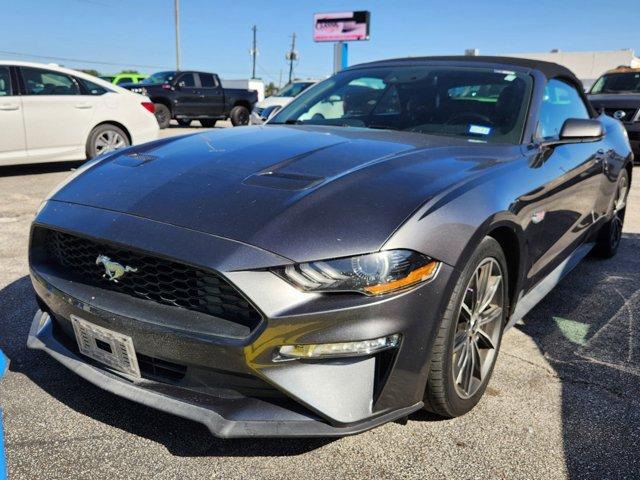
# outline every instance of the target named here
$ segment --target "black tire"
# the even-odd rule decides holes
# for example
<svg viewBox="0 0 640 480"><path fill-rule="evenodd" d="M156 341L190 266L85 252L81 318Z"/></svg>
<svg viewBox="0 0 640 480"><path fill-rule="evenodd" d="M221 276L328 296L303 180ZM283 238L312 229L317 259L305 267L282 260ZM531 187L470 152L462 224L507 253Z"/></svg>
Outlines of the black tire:
<svg viewBox="0 0 640 480"><path fill-rule="evenodd" d="M231 122L233 126L241 126L248 125L250 117L250 112L246 107L242 106L236 106L230 111L230 116Z"/></svg>
<svg viewBox="0 0 640 480"><path fill-rule="evenodd" d="M616 255L621 240L626 208L627 197L629 190L629 176L625 168L619 174L616 191L613 201L613 210L612 217L601 229L597 238L593 253L602 258L611 258Z"/></svg>
<svg viewBox="0 0 640 480"><path fill-rule="evenodd" d="M94 128L89 134L86 145L86 152L87 158L93 158L97 156L120 148L124 148L130 145L130 141L128 136L122 129L115 125L111 124L101 124Z"/></svg>
<svg viewBox="0 0 640 480"><path fill-rule="evenodd" d="M216 124L217 120L213 119L201 119L200 122L202 126L202 127L209 128L214 128Z"/></svg>
<svg viewBox="0 0 640 480"><path fill-rule="evenodd" d="M192 120L190 119L178 119L176 120L179 126L182 127L186 128L190 126L192 122Z"/></svg>
<svg viewBox="0 0 640 480"><path fill-rule="evenodd" d="M155 103L155 115L159 125L160 129L168 128L170 124L171 116L171 112L169 108L165 105L160 103Z"/></svg>
<svg viewBox="0 0 640 480"><path fill-rule="evenodd" d="M508 310L508 273L506 259L500 246L496 240L486 236L471 257L457 280L452 292L433 347L428 380L424 396L425 409L442 417L451 418L465 414L479 402L491 377L498 355ZM501 280L496 289L496 295L500 292L501 298L502 310L495 313L492 333L494 348L487 349L485 359L491 354L490 364L483 364L472 348L468 350L473 360L470 368L473 373L476 358L481 370L483 366L487 369L482 379L476 379L476 389L466 397L459 393L460 388L454 376L454 338L463 340L464 345L470 344L472 337L462 329L462 302L475 294L471 286L476 270L487 264L502 274ZM458 362L465 347L459 349ZM480 330L487 330L485 326ZM472 324L470 319L467 325ZM479 326L481 321L476 320ZM480 335L475 334L479 339Z"/></svg>

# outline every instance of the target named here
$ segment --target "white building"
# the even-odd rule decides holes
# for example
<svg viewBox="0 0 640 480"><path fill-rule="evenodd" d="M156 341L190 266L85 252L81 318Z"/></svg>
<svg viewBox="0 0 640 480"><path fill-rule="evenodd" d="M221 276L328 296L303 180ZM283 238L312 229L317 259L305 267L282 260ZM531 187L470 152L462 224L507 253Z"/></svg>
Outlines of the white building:
<svg viewBox="0 0 640 480"><path fill-rule="evenodd" d="M634 52L631 48L612 51L570 52L555 50L545 53L518 53L504 54L507 56L554 62L564 66L571 70L583 83L585 88L589 88L595 81L598 77L607 71L620 66L636 67L640 69L640 58L636 57Z"/></svg>

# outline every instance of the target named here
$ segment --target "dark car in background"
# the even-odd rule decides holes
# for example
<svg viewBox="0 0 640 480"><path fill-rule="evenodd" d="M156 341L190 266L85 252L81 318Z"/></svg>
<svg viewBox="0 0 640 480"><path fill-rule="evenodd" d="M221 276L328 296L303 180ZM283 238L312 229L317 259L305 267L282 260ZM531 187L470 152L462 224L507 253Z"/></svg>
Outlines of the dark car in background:
<svg viewBox="0 0 640 480"><path fill-rule="evenodd" d="M640 68L621 67L604 74L593 85L588 96L591 103L597 111L613 117L622 122L628 134L630 143L635 155L636 161L640 161Z"/></svg>
<svg viewBox="0 0 640 480"><path fill-rule="evenodd" d="M169 138L109 154L87 164L48 197L32 224L29 258L31 277L39 306L28 337L29 348L40 349L95 385L135 401L203 423L217 436L337 436L360 432L424 408L446 418L471 411L483 395L495 365L504 331L529 311L589 251L609 258L618 251L632 171L630 145L620 122L592 110L575 75L553 63L495 57L425 57L383 61L351 67L301 94L263 126L217 130L191 136Z"/></svg>
<svg viewBox="0 0 640 480"><path fill-rule="evenodd" d="M214 127L217 120L230 119L234 126L244 125L248 124L251 109L258 99L257 92L249 90L224 88L218 76L212 73L193 71L167 71L155 73L139 83L131 84L121 84L120 86L149 97L154 104L156 117L161 128L167 128L171 119L176 119L180 126L189 126L193 120L199 120L204 127Z"/></svg>

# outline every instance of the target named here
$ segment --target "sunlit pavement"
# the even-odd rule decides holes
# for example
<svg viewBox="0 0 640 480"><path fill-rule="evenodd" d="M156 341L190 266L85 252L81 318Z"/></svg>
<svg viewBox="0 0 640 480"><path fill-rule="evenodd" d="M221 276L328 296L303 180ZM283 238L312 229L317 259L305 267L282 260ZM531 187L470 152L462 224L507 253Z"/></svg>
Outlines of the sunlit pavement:
<svg viewBox="0 0 640 480"><path fill-rule="evenodd" d="M473 412L459 419L442 421L423 413L412 415L407 425L389 424L361 435L335 440L221 440L211 437L203 426L135 404L100 390L71 373L44 354L25 347L28 328L36 308L27 275L27 239L30 220L45 194L69 174L70 165L16 169L0 172L0 346L11 360L10 370L0 384L0 398L4 409L7 461L11 479L126 478L425 478L523 478L598 478L639 478L640 462L640 270L640 182L633 186L627 211L626 232L618 257L608 261L587 258L537 307L506 336L494 376L482 402ZM169 128L162 135L189 133L199 129ZM634 171L640 181L640 168Z"/></svg>

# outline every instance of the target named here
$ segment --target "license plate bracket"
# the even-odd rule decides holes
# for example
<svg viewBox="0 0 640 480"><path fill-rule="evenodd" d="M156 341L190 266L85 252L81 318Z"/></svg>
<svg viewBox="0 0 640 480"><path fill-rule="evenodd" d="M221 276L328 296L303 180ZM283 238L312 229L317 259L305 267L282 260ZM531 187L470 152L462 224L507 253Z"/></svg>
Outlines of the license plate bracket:
<svg viewBox="0 0 640 480"><path fill-rule="evenodd" d="M70 315L75 334L77 343L81 353L114 369L137 378L141 376L133 343L132 338L111 330L94 324L74 315Z"/></svg>

